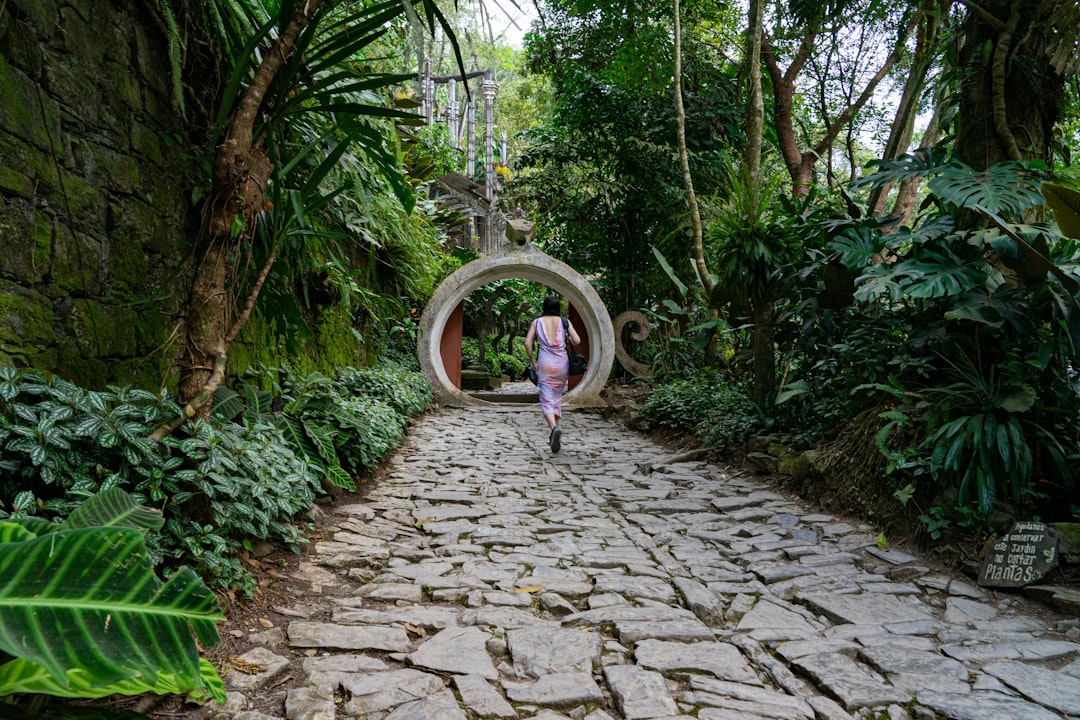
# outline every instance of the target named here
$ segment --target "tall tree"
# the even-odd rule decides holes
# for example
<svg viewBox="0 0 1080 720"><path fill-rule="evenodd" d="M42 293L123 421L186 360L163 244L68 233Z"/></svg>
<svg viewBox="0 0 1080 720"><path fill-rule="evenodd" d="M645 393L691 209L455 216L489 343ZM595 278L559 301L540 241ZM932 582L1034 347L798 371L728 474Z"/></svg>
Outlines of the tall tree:
<svg viewBox="0 0 1080 720"><path fill-rule="evenodd" d="M387 175L400 199L410 208L414 196L402 178L396 157L388 149L381 130L367 118L411 118L382 102L371 102L372 92L408 78L374 71L364 61L364 52L385 36L389 26L415 14L414 3L423 8L429 30L446 21L432 0L390 0L368 5L341 0L290 0L280 3L213 3L219 15L231 19L214 27L247 28L246 45L237 52L238 43L220 43L238 53L230 59L233 69L224 91L211 144L213 160L210 186L202 206L203 221L194 246L195 269L187 310L178 390L187 416L209 413L209 400L224 374L230 346L248 319L277 258L281 236L268 230L279 223L272 216L283 213L302 219L304 201L316 193L320 179L354 147L364 150L371 163ZM330 119L324 141L327 153L300 189L290 195L290 206L278 209L267 199L270 184L282 181L298 162L311 162L311 148L291 148L285 141L290 123L298 123L306 114Z"/></svg>
<svg viewBox="0 0 1080 720"><path fill-rule="evenodd" d="M818 6L798 5L799 14L796 18L797 44L785 69L777 41L790 30L777 25L771 33L766 32L762 39L762 57L769 75L773 93L773 117L779 148L797 195L805 195L809 190L815 165L828 151L841 133L870 100L881 83L900 59L904 45L917 23L920 13L917 9L899 17L889 18L897 27L897 31L876 68L864 78L861 88L852 87L850 98L832 118L821 118L823 125L819 138L809 141L812 145L803 151L796 127L796 89L805 68L817 52L823 35L836 36L840 25L870 22L869 12L888 17L884 7L871 1L860 6L851 1ZM830 82L850 84L858 74L847 71L845 77L831 78ZM860 54L872 59L877 54L869 52Z"/></svg>
<svg viewBox="0 0 1080 720"><path fill-rule="evenodd" d="M686 116L683 97L682 58L682 36L680 4L679 0L674 0L673 6L674 28L674 92L676 140L680 162L683 186L690 217L694 259L698 277L707 294L712 292L714 284L705 260L702 222L690 166L686 138Z"/></svg>
<svg viewBox="0 0 1080 720"><path fill-rule="evenodd" d="M955 153L965 162L979 170L1005 160L1035 159L1050 160L1053 127L1058 118L1067 76L1080 71L1080 54L1076 54L1075 39L1080 29L1080 10L1075 0L989 0L985 2L964 2L967 10L963 28L964 40L958 63L969 80L961 85Z"/></svg>

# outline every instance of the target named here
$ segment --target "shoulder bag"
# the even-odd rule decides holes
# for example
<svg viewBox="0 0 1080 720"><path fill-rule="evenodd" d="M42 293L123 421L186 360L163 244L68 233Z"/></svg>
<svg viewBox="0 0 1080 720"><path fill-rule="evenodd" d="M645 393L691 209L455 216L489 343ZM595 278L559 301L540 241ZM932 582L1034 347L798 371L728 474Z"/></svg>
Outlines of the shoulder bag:
<svg viewBox="0 0 1080 720"><path fill-rule="evenodd" d="M581 375L585 373L587 369L586 359L576 351L569 335L569 323L567 318L563 317L562 321L567 348L569 361L569 375L574 376Z"/></svg>

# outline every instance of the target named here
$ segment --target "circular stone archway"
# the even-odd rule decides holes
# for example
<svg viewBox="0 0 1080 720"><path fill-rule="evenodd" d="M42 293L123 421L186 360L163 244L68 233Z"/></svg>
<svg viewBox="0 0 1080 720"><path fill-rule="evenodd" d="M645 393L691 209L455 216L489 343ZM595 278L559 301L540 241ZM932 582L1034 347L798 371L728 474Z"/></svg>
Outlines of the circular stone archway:
<svg viewBox="0 0 1080 720"><path fill-rule="evenodd" d="M474 260L458 269L442 282L427 305L420 323L417 350L421 367L431 386L437 403L453 406L481 406L495 404L464 393L451 379L444 364L441 352L441 342L449 319L461 302L473 291L489 283L508 278L518 278L542 283L563 296L578 313L583 323L588 346L577 349L588 356L588 369L579 383L564 396L564 404L577 407L604 405L599 395L609 377L615 355L613 325L604 305L593 287L570 266L547 255L528 243L517 246L511 243L495 254Z"/></svg>

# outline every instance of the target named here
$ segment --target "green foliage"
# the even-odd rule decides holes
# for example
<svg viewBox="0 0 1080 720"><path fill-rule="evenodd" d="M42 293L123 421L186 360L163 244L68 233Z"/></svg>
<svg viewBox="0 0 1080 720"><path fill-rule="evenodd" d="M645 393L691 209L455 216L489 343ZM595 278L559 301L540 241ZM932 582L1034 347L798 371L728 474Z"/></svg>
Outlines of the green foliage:
<svg viewBox="0 0 1080 720"><path fill-rule="evenodd" d="M18 371L9 367L0 367L0 484L0 498L10 501L16 511L33 513L41 510L64 518L84 499L105 488L150 483L162 472L177 468L178 462L170 460L167 453L145 440L153 428L178 413L180 408L164 396L144 391L114 388L107 391L88 391L62 379L33 371Z"/></svg>
<svg viewBox="0 0 1080 720"><path fill-rule="evenodd" d="M647 428L663 428L695 435L708 445L722 445L728 442L740 442L762 428L762 420L753 403L747 395L717 373L705 373L692 378L677 380L658 387L639 408Z"/></svg>
<svg viewBox="0 0 1080 720"><path fill-rule="evenodd" d="M360 369L345 368L336 376L335 381L339 391L345 397L365 396L383 401L391 406L399 414L408 417L429 409L433 400L429 383L423 375L393 362L385 362L370 368Z"/></svg>
<svg viewBox="0 0 1080 720"><path fill-rule="evenodd" d="M927 178L930 193L913 225L886 233L877 219L820 219L804 224L802 231L826 239L815 267L801 273L809 281L793 299L800 322L793 329L791 376L808 390L785 409L784 422L817 427L818 433L886 399L876 443L888 461L887 471L905 500L917 494L945 514L920 511L933 535L961 515L962 524L984 521L993 509L1007 508L1016 515L1060 516L1064 509L1058 500L1075 489L1074 462L1080 455L1080 398L1073 375L1080 335L1075 298L1068 284L1075 275L1075 245L1052 226L1023 224L1039 210L1040 166L1006 162L979 173L930 149L884 164L857 186L875 186L912 177ZM848 280L848 302L826 304L824 300L843 285L836 278Z"/></svg>
<svg viewBox="0 0 1080 720"><path fill-rule="evenodd" d="M171 500L175 503L199 502L208 504L210 518L219 533L235 551L249 538L281 540L295 549L299 534L289 520L312 505L318 486L318 478L310 467L306 457L299 456L289 448L279 427L257 421L216 425L196 423L190 437L178 440L177 449L186 460L185 469L177 470L173 476L175 487Z"/></svg>
<svg viewBox="0 0 1080 720"><path fill-rule="evenodd" d="M145 530L161 528L162 516L138 505L124 492L114 487L90 498L60 526L22 515L0 523L0 661L0 697L18 693L39 693L69 697L101 697L114 694L189 693L225 702L224 686L213 667L200 657L191 630L205 647L219 641L214 622L223 619L214 597L191 570L183 567L164 584L155 576L144 540Z"/></svg>
<svg viewBox="0 0 1080 720"><path fill-rule="evenodd" d="M156 444L145 439L157 425L179 411L171 402L142 391L89 392L63 380L34 372L0 368L0 515L8 508L20 514L52 518L77 517L81 502L103 490L121 487L148 504L163 508L164 526L146 539L150 554L172 566L195 564L210 582L252 593L255 583L235 555L257 538L281 542L294 549L301 540L294 518L312 504L323 480L345 487L354 487L353 474L372 469L400 438L409 416L428 407L430 394L422 375L394 366L362 371L345 370L338 382L317 373L295 378L288 370L279 370L273 383L269 371L260 377L271 390L249 382L242 394L221 390L214 423L196 423ZM275 412L275 399L282 401L282 410Z"/></svg>
<svg viewBox="0 0 1080 720"><path fill-rule="evenodd" d="M600 295L612 309L650 307L667 295L668 281L649 257L649 246L655 245L680 269L689 255L686 203L676 156L675 117L670 79L673 69L670 4L652 3L587 12L569 2L546 3L544 30L529 37L528 68L551 79L555 100L550 119L527 136L528 143L516 165L514 179L505 192L509 202L543 218L543 236L537 241L546 251L592 277ZM687 29L684 47L686 130L695 185L702 196L711 195L717 184L721 150L742 133L736 74L706 37L716 6L700 10L700 33ZM683 27L696 25L692 18Z"/></svg>
<svg viewBox="0 0 1080 720"><path fill-rule="evenodd" d="M300 378L289 367L252 371L241 395L229 389L218 389L215 412L222 420L242 416L249 422L259 422L279 428L284 444L309 465L315 475L334 485L352 490L356 486L352 476L375 467L388 450L395 446L403 433L409 417L428 408L432 399L424 375L387 362L377 367L361 370L346 368L333 380L317 372ZM259 390L259 382L272 386L273 390Z"/></svg>
<svg viewBox="0 0 1080 720"><path fill-rule="evenodd" d="M494 378L504 374L514 379L520 379L524 377L525 371L529 364L528 357L525 351L522 337L517 337L513 346L513 353L505 353L505 345L493 336L488 336L486 340L487 346L483 368ZM477 338L465 337L462 341L462 359L463 367L480 366L479 344Z"/></svg>

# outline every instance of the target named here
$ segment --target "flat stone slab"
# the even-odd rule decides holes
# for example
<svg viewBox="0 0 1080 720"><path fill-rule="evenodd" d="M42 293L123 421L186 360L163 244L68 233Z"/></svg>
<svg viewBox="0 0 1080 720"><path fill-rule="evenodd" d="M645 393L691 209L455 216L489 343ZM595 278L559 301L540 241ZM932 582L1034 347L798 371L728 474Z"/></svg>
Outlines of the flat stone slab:
<svg viewBox="0 0 1080 720"><path fill-rule="evenodd" d="M959 597L949 597L946 602L946 611L944 617L944 621L955 624L973 624L977 622L990 620L996 616L997 611L992 605Z"/></svg>
<svg viewBox="0 0 1080 720"><path fill-rule="evenodd" d="M672 603L675 599L675 592L669 582L655 578L625 575L627 576L600 576L595 579L595 590L602 592L614 592L625 595L635 599L640 598L666 603Z"/></svg>
<svg viewBox="0 0 1080 720"><path fill-rule="evenodd" d="M774 720L765 716L756 714L751 714L746 711L722 708L704 707L699 711L697 716L699 720Z"/></svg>
<svg viewBox="0 0 1080 720"><path fill-rule="evenodd" d="M497 680L499 675L486 649L486 642L491 638L490 634L476 627L454 627L445 629L434 635L406 658L411 665L436 671L465 674L478 674L489 680Z"/></svg>
<svg viewBox="0 0 1080 720"><path fill-rule="evenodd" d="M615 623L616 633L622 643L630 645L642 640L651 639L667 640L685 642L711 641L715 639L715 632L695 618L691 620L672 620L652 622L648 621L619 621Z"/></svg>
<svg viewBox="0 0 1080 720"><path fill-rule="evenodd" d="M891 594L864 593L862 594L824 594L808 595L802 598L809 607L839 623L879 625L908 621L933 619L928 607L920 601L909 601Z"/></svg>
<svg viewBox="0 0 1080 720"><path fill-rule="evenodd" d="M1042 705L1067 715L1080 715L1080 679L1055 671L1014 661L991 662L983 667L983 671L997 678L1026 697Z"/></svg>
<svg viewBox="0 0 1080 720"><path fill-rule="evenodd" d="M639 720L664 717L678 714L679 709L671 694L667 681L660 673L632 665L611 665L604 668L605 678L623 718L627 720Z"/></svg>
<svg viewBox="0 0 1080 720"><path fill-rule="evenodd" d="M562 623L572 626L592 626L623 621L643 621L696 620L696 616L688 610L678 607L638 607L621 604L602 607L563 617Z"/></svg>
<svg viewBox="0 0 1080 720"><path fill-rule="evenodd" d="M539 617L533 613L518 608L507 606L491 606L464 611L461 616L462 625L470 626L483 625L506 629L531 626L559 626L558 621L552 621Z"/></svg>
<svg viewBox="0 0 1080 720"><path fill-rule="evenodd" d="M335 720L336 710L333 687L309 686L290 689L287 693L285 703L286 717L292 720Z"/></svg>
<svg viewBox="0 0 1080 720"><path fill-rule="evenodd" d="M677 578L672 581L682 597L683 604L690 610L703 622L711 626L717 627L722 625L724 620L722 606L716 594L711 591L708 587L701 583L687 578Z"/></svg>
<svg viewBox="0 0 1080 720"><path fill-rule="evenodd" d="M806 656L795 660L791 663L800 669L835 696L846 709L851 710L866 707L881 707L896 703L907 703L911 696L905 691L886 685L883 679L845 655L834 653L824 654Z"/></svg>
<svg viewBox="0 0 1080 720"><path fill-rule="evenodd" d="M422 600L423 594L421 585L414 583L374 582L366 585L359 589L357 593L358 597L391 601L399 600L416 604Z"/></svg>
<svg viewBox="0 0 1080 720"><path fill-rule="evenodd" d="M760 684L760 681L741 652L733 646L722 642L708 642L682 643L648 639L638 642L634 650L634 655L637 665L664 673L680 671L698 671L710 673L720 679L749 684Z"/></svg>
<svg viewBox="0 0 1080 720"><path fill-rule="evenodd" d="M559 627L530 627L507 630L506 637L515 670L521 675L538 678L543 675L570 672L591 673L600 663L601 638L599 633Z"/></svg>
<svg viewBox="0 0 1080 720"><path fill-rule="evenodd" d="M290 662L287 658L277 655L268 649L261 647L255 647L241 655L235 661L231 661L232 670L225 675L224 680L230 687L247 693L264 687L283 675L288 670Z"/></svg>
<svg viewBox="0 0 1080 720"><path fill-rule="evenodd" d="M803 699L769 688L748 685L698 676L690 677L690 688L694 691L759 706L758 712L765 716L774 717L796 717L814 718L815 712ZM737 706L746 710L745 705ZM734 707L729 703L727 707Z"/></svg>
<svg viewBox="0 0 1080 720"><path fill-rule="evenodd" d="M477 674L455 675L453 681L465 705L478 717L516 718L518 714L502 695L482 676Z"/></svg>
<svg viewBox="0 0 1080 720"><path fill-rule="evenodd" d="M964 693L969 691L969 674L967 668L958 661L935 652L885 645L880 645L859 649L859 656L886 676L893 686L911 693L915 693L923 690L933 690L941 692Z"/></svg>
<svg viewBox="0 0 1080 720"><path fill-rule="evenodd" d="M558 593L565 596L575 597L588 595L593 591L593 585L589 582L571 578L532 575L518 579L514 585L519 588L534 588Z"/></svg>
<svg viewBox="0 0 1080 720"><path fill-rule="evenodd" d="M560 707L570 707L585 703L597 703L603 701L603 695L590 673L557 673L543 676L532 684L505 682L503 683L507 696L511 701L538 705Z"/></svg>
<svg viewBox="0 0 1080 720"><path fill-rule="evenodd" d="M351 694L352 698L344 707L345 712L360 715L387 710L402 704L426 697L444 688L445 684L442 678L432 674L410 669L403 669L394 671L358 674L341 678L341 686Z"/></svg>
<svg viewBox="0 0 1080 720"><path fill-rule="evenodd" d="M424 524L436 522L445 522L451 520L473 519L488 516L495 511L486 507L480 507L452 504L432 505L415 508L411 513L417 523Z"/></svg>
<svg viewBox="0 0 1080 720"><path fill-rule="evenodd" d="M317 674L356 673L389 670L387 663L378 658L357 654L333 654L308 658L303 661L303 668L306 674L310 675Z"/></svg>
<svg viewBox="0 0 1080 720"><path fill-rule="evenodd" d="M918 558L898 550L882 549L872 545L865 548L866 552L891 564L898 565L913 563L917 562Z"/></svg>
<svg viewBox="0 0 1080 720"><path fill-rule="evenodd" d="M384 720L467 720L467 716L459 705L452 691L445 689L428 697L402 704L387 716Z"/></svg>
<svg viewBox="0 0 1080 720"><path fill-rule="evenodd" d="M396 624L409 624L429 630L439 630L459 624L459 611L446 608L416 605L407 607L393 608L382 610L346 607L336 608L333 613L332 618L335 623L347 624L391 625Z"/></svg>
<svg viewBox="0 0 1080 720"><path fill-rule="evenodd" d="M1009 697L996 692L972 692L964 694L924 691L917 694L916 699L918 703L944 715L951 720L1061 720L1061 715L1036 704L1019 699Z"/></svg>
<svg viewBox="0 0 1080 720"><path fill-rule="evenodd" d="M302 622L293 622L288 625L289 645L295 647L335 648L349 650L357 650L366 649L393 652L407 652L411 646L407 633L400 627L338 625L330 623Z"/></svg>
<svg viewBox="0 0 1080 720"><path fill-rule="evenodd" d="M767 600L759 600L741 619L737 627L742 631L756 630L760 629L769 630L780 629L796 631L796 634L807 637L816 635L817 631L804 617L792 610Z"/></svg>
<svg viewBox="0 0 1080 720"><path fill-rule="evenodd" d="M986 643L966 645L958 644L948 644L941 647L942 652L951 657L962 662L984 662L1009 659L1046 660L1069 656L1080 652L1080 644L1056 640L1034 640L1010 642Z"/></svg>

